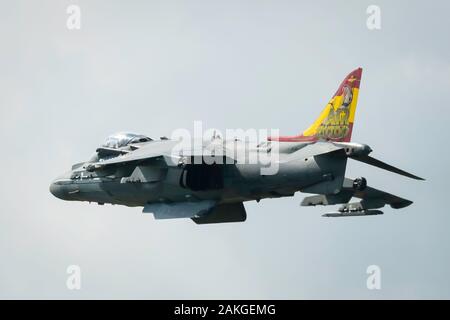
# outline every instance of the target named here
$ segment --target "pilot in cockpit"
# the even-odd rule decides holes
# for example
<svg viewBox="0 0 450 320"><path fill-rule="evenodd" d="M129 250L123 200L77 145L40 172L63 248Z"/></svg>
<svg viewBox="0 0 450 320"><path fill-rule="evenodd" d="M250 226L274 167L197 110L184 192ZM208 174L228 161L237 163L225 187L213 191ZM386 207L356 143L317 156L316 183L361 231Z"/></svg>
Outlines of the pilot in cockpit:
<svg viewBox="0 0 450 320"><path fill-rule="evenodd" d="M104 144L101 147L97 148L96 152L90 160L90 162L102 161L108 159L127 153L132 150L139 147L135 144L147 143L146 142L152 141L152 139L144 135L126 132L119 132L108 137Z"/></svg>
<svg viewBox="0 0 450 320"><path fill-rule="evenodd" d="M112 135L108 137L106 141L103 145L103 147L107 148L118 149L126 146L130 144L141 143L151 141L152 139L143 135L133 133L125 132L121 132Z"/></svg>

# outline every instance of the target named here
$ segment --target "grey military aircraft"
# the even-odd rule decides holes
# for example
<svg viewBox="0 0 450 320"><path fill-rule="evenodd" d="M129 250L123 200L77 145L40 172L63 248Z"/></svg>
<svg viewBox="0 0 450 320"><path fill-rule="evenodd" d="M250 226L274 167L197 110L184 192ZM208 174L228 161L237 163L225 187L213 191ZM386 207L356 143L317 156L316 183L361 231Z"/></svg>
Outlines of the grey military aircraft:
<svg viewBox="0 0 450 320"><path fill-rule="evenodd" d="M314 194L302 200L301 206L332 205L341 204L337 210L323 215L327 217L365 216L382 214L381 208L387 204L396 209L410 206L411 201L368 186L365 178L350 179L345 177L346 165L349 158L417 180L423 179L369 156L372 150L368 145L351 142L351 138L362 73L360 67L347 76L314 123L299 135L268 137L266 141L254 145L240 139L223 139L215 134L210 141L202 141L200 148L180 144L180 139L163 138L156 140L143 135L128 133L121 133L110 136L90 160L73 165L71 170L51 183L50 192L62 200L85 201L101 204L107 203L131 206L143 206L143 213L152 213L156 219L190 218L198 224L233 222L244 222L247 216L243 203L247 201L293 196L297 191ZM257 158L263 155L270 160L265 162L247 160L253 156ZM267 173L262 169L276 165L276 171ZM352 198L361 199L356 202L350 202Z"/></svg>

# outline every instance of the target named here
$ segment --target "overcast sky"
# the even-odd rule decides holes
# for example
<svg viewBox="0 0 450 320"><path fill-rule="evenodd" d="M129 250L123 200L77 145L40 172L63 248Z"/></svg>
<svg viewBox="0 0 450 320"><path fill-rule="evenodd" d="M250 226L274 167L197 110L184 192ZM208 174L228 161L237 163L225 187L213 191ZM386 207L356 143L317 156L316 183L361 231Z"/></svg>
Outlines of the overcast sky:
<svg viewBox="0 0 450 320"><path fill-rule="evenodd" d="M2 139L0 197L0 298L194 298L296 298L363 298L450 298L450 213L448 207L449 156L450 44L448 40L450 3L446 1L196 1L1 1L0 9L0 132ZM344 77L357 66L364 69L352 140L371 145L374 156L428 179L422 183L351 161L346 172L349 177L365 176L369 184L414 201L413 206L397 211L387 207L383 216L337 219L321 218L329 208L300 208L303 196L246 203L248 218L246 223L198 226L189 220L156 221L138 208L59 201L48 192L50 182L76 162L87 160L109 134L126 129L156 137L170 134L177 128L193 129L194 120L202 120L205 127L228 128L278 128L282 134L295 134L309 126L335 91ZM66 266L79 265L82 271L82 290L71 291L66 288ZM366 267L377 264L381 269L381 290L366 289ZM68 30L66 9L71 3L81 7L81 30ZM381 30L368 30L366 9L371 3L381 7Z"/></svg>

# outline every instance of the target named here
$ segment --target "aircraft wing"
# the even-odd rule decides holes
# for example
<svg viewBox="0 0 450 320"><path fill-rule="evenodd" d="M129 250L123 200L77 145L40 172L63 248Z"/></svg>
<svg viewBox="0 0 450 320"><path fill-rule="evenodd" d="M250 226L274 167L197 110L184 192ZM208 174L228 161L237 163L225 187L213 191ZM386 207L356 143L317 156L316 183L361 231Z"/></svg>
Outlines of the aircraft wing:
<svg viewBox="0 0 450 320"><path fill-rule="evenodd" d="M200 145L200 148L189 150L183 150L176 155L173 151L178 141L156 141L132 151L116 151L116 157L110 159L88 164L86 166L87 171L93 171L102 169L108 166L125 164L133 162L141 163L142 162L152 161L154 164L158 164L164 166L176 166L183 163L196 163L193 158L210 157L215 158L223 157L220 162L218 161L215 163L222 164L235 164L235 159L224 150L220 155L215 156L210 150L210 145ZM104 148L99 150L102 152L109 152L113 155L113 151Z"/></svg>
<svg viewBox="0 0 450 320"><path fill-rule="evenodd" d="M397 209L403 208L412 204L413 202L409 200L400 197L368 186L362 191L354 190L353 197L359 198L366 202L378 202L384 205L389 204L392 208ZM343 189L348 191L353 190L353 179L345 178L343 186Z"/></svg>
<svg viewBox="0 0 450 320"><path fill-rule="evenodd" d="M337 194L325 195L317 195L304 198L301 204L303 206L330 205L339 204L344 204L337 210L339 211L325 214L326 217L351 216L382 214L382 211L374 210L389 205L394 209L398 209L406 207L412 204L413 202L395 195L368 186L362 191L354 189L353 185L354 179L345 178L341 191ZM359 202L349 203L349 202L353 196L362 200Z"/></svg>
<svg viewBox="0 0 450 320"><path fill-rule="evenodd" d="M132 162L136 162L153 161L154 163L158 163L164 166L171 165L176 165L176 164L180 157L177 158L170 154L171 147L166 144L157 143L152 143L130 152L119 154L115 157L107 160L100 161L93 163L87 164L86 169L89 171L93 171L97 170L102 169L108 166L115 165L127 164Z"/></svg>

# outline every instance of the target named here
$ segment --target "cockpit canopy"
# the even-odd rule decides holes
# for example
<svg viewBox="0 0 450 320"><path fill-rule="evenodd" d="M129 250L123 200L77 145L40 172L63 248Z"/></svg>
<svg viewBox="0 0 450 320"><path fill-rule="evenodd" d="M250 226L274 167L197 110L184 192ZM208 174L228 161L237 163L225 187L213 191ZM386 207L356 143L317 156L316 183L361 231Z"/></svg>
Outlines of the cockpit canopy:
<svg viewBox="0 0 450 320"><path fill-rule="evenodd" d="M115 149L119 148L135 143L141 143L151 141L152 139L146 136L138 134L126 132L119 132L108 137L106 141L103 145L103 147L111 148Z"/></svg>

